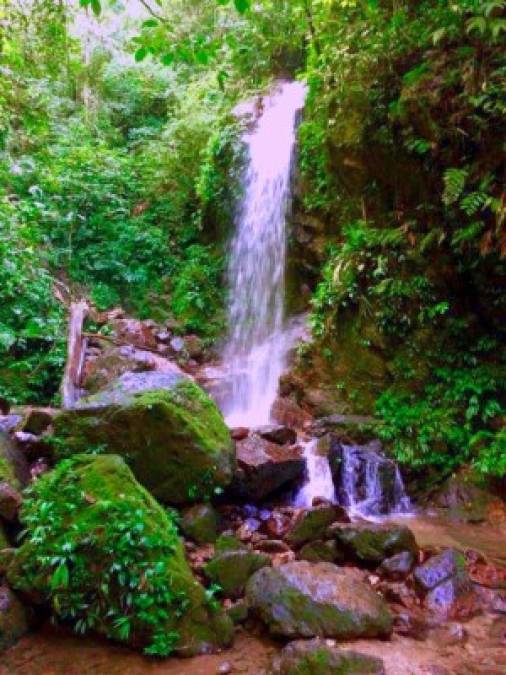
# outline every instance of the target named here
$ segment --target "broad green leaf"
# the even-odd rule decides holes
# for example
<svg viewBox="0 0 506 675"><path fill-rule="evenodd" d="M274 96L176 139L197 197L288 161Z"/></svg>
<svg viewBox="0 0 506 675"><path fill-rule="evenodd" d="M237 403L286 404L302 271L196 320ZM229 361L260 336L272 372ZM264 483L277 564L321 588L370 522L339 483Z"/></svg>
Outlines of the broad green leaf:
<svg viewBox="0 0 506 675"><path fill-rule="evenodd" d="M250 0L234 0L234 3L236 8L238 12L242 14L248 10L250 6Z"/></svg>
<svg viewBox="0 0 506 675"><path fill-rule="evenodd" d="M148 51L146 47L140 47L135 53L134 57L136 62L139 62L145 59L148 53Z"/></svg>

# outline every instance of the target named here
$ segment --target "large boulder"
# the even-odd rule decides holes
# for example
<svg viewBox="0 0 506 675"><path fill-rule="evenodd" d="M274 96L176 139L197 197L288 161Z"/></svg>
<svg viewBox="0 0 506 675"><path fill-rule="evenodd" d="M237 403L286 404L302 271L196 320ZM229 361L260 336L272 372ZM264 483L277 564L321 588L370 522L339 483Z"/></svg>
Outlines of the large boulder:
<svg viewBox="0 0 506 675"><path fill-rule="evenodd" d="M60 456L96 450L124 456L138 480L158 499L169 504L178 505L197 501L228 485L232 478L234 462L233 444L222 416L215 404L195 382L176 372L129 373L122 376L110 387L95 395L81 400L76 407L62 412L54 421L55 443Z"/></svg>
<svg viewBox="0 0 506 675"><path fill-rule="evenodd" d="M173 650L182 655L193 655L230 644L233 628L229 619L209 603L204 589L194 578L184 556L183 547L174 522L167 513L136 480L121 457L113 455L92 456L79 455L60 463L56 469L39 479L33 489L32 495L23 505L21 519L26 531L24 542L17 551L6 575L11 586L34 604L49 604L56 619L73 623L79 632L91 630L154 654L165 655Z"/></svg>
<svg viewBox="0 0 506 675"><path fill-rule="evenodd" d="M332 637L344 640L358 638L388 637L392 629L392 618L384 600L366 584L358 580L349 572L330 563L311 563L304 561L298 561L271 568L264 568L255 573L247 583L246 594L250 607L265 623L273 635L292 638L303 637Z"/></svg>
<svg viewBox="0 0 506 675"><path fill-rule="evenodd" d="M328 644L325 640L319 639L311 640L298 640L288 644L274 661L271 671L273 675L385 675L383 663L381 659L349 650L344 650Z"/></svg>
<svg viewBox="0 0 506 675"><path fill-rule="evenodd" d="M338 545L348 558L359 564L366 566L372 566L380 564L385 559L405 551L415 554L418 549L414 535L409 528L396 525L365 522L354 524L339 524L335 523L329 528Z"/></svg>
<svg viewBox="0 0 506 675"><path fill-rule="evenodd" d="M260 500L303 477L305 465L301 450L297 445L283 446L268 441L256 434L252 434L236 444L237 469L233 485L234 492L240 497L245 499Z"/></svg>
<svg viewBox="0 0 506 675"><path fill-rule="evenodd" d="M29 630L29 622L27 613L24 607L20 601L8 586L4 584L0 586L0 653L13 644Z"/></svg>

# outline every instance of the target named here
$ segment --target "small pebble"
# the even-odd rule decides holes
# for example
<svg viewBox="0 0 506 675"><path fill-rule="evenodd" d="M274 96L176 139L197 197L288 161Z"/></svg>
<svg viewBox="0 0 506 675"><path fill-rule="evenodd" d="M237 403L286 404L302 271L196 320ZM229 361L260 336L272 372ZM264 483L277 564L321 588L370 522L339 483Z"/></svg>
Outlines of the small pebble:
<svg viewBox="0 0 506 675"><path fill-rule="evenodd" d="M232 672L232 667L230 663L228 662L224 662L219 666L218 671L217 670L218 675L227 675Z"/></svg>

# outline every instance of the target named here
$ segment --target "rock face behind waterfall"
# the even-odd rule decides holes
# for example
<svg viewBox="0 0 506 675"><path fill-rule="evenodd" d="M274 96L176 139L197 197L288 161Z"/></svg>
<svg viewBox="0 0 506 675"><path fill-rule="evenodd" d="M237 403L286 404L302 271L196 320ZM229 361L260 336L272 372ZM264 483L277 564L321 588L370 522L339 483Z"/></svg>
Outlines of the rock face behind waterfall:
<svg viewBox="0 0 506 675"><path fill-rule="evenodd" d="M136 478L158 499L166 503L177 505L193 502L212 494L215 488L227 486L232 478L234 459L233 444L221 414L212 400L191 380L178 373L147 372L143 373L127 373L96 395L81 400L75 408L67 410L57 416L54 423L58 453L65 455L93 450L118 454L127 458Z"/></svg>

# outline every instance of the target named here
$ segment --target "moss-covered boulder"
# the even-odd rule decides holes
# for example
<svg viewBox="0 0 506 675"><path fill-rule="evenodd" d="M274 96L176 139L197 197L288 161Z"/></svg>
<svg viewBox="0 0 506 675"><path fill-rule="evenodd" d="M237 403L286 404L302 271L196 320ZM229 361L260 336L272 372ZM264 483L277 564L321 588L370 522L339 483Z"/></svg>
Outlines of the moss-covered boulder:
<svg viewBox="0 0 506 675"><path fill-rule="evenodd" d="M196 501L229 484L232 478L234 463L234 451L229 432L216 405L198 385L177 373L165 373L155 372L125 374L107 389L98 394L81 400L77 407L63 412L55 419L55 442L60 456L97 450L121 455L127 460L136 477L157 499L170 504L179 505Z"/></svg>
<svg viewBox="0 0 506 675"><path fill-rule="evenodd" d="M328 645L325 640L315 639L311 640L298 640L291 643L284 648L279 656L274 661L271 671L273 675L385 675L383 663L381 659L349 650L344 650L337 647Z"/></svg>
<svg viewBox="0 0 506 675"><path fill-rule="evenodd" d="M418 549L415 538L411 530L406 527L388 524L362 523L349 525L343 524L333 524L329 529L328 534L332 534L337 542L338 546L350 560L365 566L372 566L380 564L384 559L405 551L416 554Z"/></svg>
<svg viewBox="0 0 506 675"><path fill-rule="evenodd" d="M0 585L0 653L13 644L28 631L29 627L28 615L23 605L9 587L5 585Z"/></svg>
<svg viewBox="0 0 506 675"><path fill-rule="evenodd" d="M331 562L335 563L339 562L343 562L344 558L343 554L338 548L335 540L317 540L306 543L298 553L298 558L301 560L305 560L311 562Z"/></svg>
<svg viewBox="0 0 506 675"><path fill-rule="evenodd" d="M255 573L247 583L246 596L250 607L265 623L273 635L293 638L304 637L332 637L340 639L387 637L392 631L392 618L384 600L366 584L358 580L345 570L329 563L313 563L298 561L271 568L264 568Z"/></svg>
<svg viewBox="0 0 506 675"><path fill-rule="evenodd" d="M286 535L286 539L289 544L296 547L301 546L307 542L316 540L322 538L330 525L335 522L349 522L349 518L343 507L336 505L324 505L301 512L294 524Z"/></svg>
<svg viewBox="0 0 506 675"><path fill-rule="evenodd" d="M184 535L192 539L199 544L212 543L216 541L220 524L220 517L218 513L211 504L196 504L185 509L182 515L180 523L180 527Z"/></svg>
<svg viewBox="0 0 506 675"><path fill-rule="evenodd" d="M245 586L248 580L257 570L271 565L271 560L269 556L248 550L239 550L231 550L219 553L205 566L205 574L212 581L220 585L224 595L229 598L239 598L244 592Z"/></svg>
<svg viewBox="0 0 506 675"><path fill-rule="evenodd" d="M114 455L92 456L82 455L64 461L52 472L38 480L22 508L21 519L27 533L6 574L11 586L33 602L48 604L57 619L73 623L79 632L92 630L152 654L165 655L174 650L181 655L193 655L230 644L233 626L227 616L209 604L204 588L195 580L185 559L182 544L173 521L166 512L136 480L122 458Z"/></svg>

